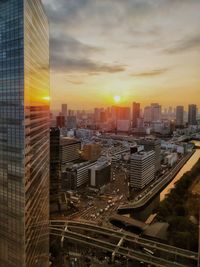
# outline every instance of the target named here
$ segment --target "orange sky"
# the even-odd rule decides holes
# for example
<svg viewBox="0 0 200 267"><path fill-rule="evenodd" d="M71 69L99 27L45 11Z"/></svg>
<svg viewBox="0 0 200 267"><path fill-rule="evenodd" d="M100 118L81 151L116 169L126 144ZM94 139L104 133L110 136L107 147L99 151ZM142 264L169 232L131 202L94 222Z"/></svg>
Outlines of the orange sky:
<svg viewBox="0 0 200 267"><path fill-rule="evenodd" d="M123 0L109 0L105 1L99 0L60 0L56 1L50 0L44 0L51 27L51 101L53 109L59 109L62 103L67 103L71 109L89 109L95 107L113 105L113 95L120 95L124 105L136 101L146 105L152 102L158 102L164 106L187 105L192 102L200 106L200 4L200 0Z"/></svg>

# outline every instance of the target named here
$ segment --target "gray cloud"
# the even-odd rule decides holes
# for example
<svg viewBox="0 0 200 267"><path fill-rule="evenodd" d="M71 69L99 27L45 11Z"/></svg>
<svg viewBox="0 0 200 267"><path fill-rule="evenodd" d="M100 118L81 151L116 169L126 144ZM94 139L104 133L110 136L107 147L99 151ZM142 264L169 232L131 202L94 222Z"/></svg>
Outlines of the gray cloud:
<svg viewBox="0 0 200 267"><path fill-rule="evenodd" d="M200 36L198 35L199 36L194 36L189 38L177 41L174 45L168 48L163 50L163 51L168 54L172 54L181 53L190 50L199 50L200 52Z"/></svg>
<svg viewBox="0 0 200 267"><path fill-rule="evenodd" d="M102 72L112 73L121 72L125 70L125 67L121 65L108 65L100 62L96 62L86 58L70 58L58 53L59 54L54 54L52 57L52 65L53 69L54 69L61 72L76 72L74 71L80 72L91 73L96 74Z"/></svg>
<svg viewBox="0 0 200 267"><path fill-rule="evenodd" d="M136 77L140 77L144 78L149 77L159 76L167 72L169 70L166 68L162 68L164 69L156 69L148 71L141 72L137 73L132 73L131 76Z"/></svg>
<svg viewBox="0 0 200 267"><path fill-rule="evenodd" d="M54 70L62 72L70 72L79 71L89 73L95 73L104 72L111 73L120 72L125 70L124 66L120 65L112 64L114 65L108 65L104 63L94 61L90 59L91 55L94 53L98 53L104 50L103 49L85 44L70 36L63 34L58 33L51 38L50 46L51 56L51 65Z"/></svg>

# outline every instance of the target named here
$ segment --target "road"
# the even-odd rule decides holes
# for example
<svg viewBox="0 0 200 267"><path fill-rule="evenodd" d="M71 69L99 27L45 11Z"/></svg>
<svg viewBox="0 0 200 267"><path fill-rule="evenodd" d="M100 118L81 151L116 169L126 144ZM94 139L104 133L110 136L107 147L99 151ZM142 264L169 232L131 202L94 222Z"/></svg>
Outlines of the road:
<svg viewBox="0 0 200 267"><path fill-rule="evenodd" d="M118 210L127 210L140 208L147 204L150 200L164 188L174 177L183 166L189 159L193 154L195 152L193 151L179 161L177 165L172 169L171 168L170 172L162 176L151 185L152 186L147 193L137 200L135 199L129 203L128 204L119 206Z"/></svg>
<svg viewBox="0 0 200 267"><path fill-rule="evenodd" d="M61 220L57 221L50 221L50 234L62 237L92 246L100 248L121 255L128 257L126 258L134 259L159 266L175 267L192 266L196 265L185 265L182 263L175 262L175 258L182 258L181 262L190 262L192 263L197 262L198 258L197 253L174 247L150 240L142 238L138 236L122 230L118 231L111 229L95 225L82 222L72 221L63 221ZM152 255L148 255L139 248L144 248L155 251L158 256ZM173 260L166 259L166 256ZM119 241L123 240L123 242Z"/></svg>

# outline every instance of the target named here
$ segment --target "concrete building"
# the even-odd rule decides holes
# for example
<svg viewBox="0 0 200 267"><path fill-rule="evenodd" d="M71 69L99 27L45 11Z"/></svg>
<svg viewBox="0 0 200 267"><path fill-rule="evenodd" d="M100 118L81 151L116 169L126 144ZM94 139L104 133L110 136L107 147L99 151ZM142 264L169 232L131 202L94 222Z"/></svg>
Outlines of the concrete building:
<svg viewBox="0 0 200 267"><path fill-rule="evenodd" d="M190 104L188 108L188 124L191 125L196 125L197 123L197 106L194 104Z"/></svg>
<svg viewBox="0 0 200 267"><path fill-rule="evenodd" d="M95 165L97 163L88 161L86 162L81 163L77 164L74 164L66 168L62 173L61 180L62 178L62 189L66 191L71 190L75 190L83 186L89 185L89 168Z"/></svg>
<svg viewBox="0 0 200 267"><path fill-rule="evenodd" d="M111 163L107 162L97 162L95 165L89 168L89 172L90 186L93 187L100 188L104 185L105 185L110 182L111 178Z"/></svg>
<svg viewBox="0 0 200 267"><path fill-rule="evenodd" d="M82 155L83 159L86 160L94 161L98 159L100 157L101 153L101 146L100 144L90 143L92 144L87 144L83 146Z"/></svg>
<svg viewBox="0 0 200 267"><path fill-rule="evenodd" d="M76 116L72 115L68 116L67 115L67 120L66 125L68 130L77 128L77 120Z"/></svg>
<svg viewBox="0 0 200 267"><path fill-rule="evenodd" d="M143 188L151 182L155 177L155 153L154 151L150 151L146 152L144 151L140 151L142 152L134 153L131 155L130 174L130 186L133 188L137 189L141 189Z"/></svg>
<svg viewBox="0 0 200 267"><path fill-rule="evenodd" d="M63 116L65 116L66 119L68 112L67 104L62 104L61 108L61 112Z"/></svg>
<svg viewBox="0 0 200 267"><path fill-rule="evenodd" d="M60 128L64 128L65 126L65 116L61 115L60 115L56 117L56 127Z"/></svg>
<svg viewBox="0 0 200 267"><path fill-rule="evenodd" d="M161 119L161 106L157 103L152 103L151 106L151 121L160 121Z"/></svg>
<svg viewBox="0 0 200 267"><path fill-rule="evenodd" d="M81 155L81 141L78 140L73 138L65 137L61 137L60 144L60 155L61 167L63 168L66 163L72 162L79 159Z"/></svg>
<svg viewBox="0 0 200 267"><path fill-rule="evenodd" d="M177 106L176 109L176 126L179 127L184 125L184 107L182 106Z"/></svg>
<svg viewBox="0 0 200 267"><path fill-rule="evenodd" d="M49 85L49 33L48 20L40 0L10 0L4 1L0 0L0 62L1 66L0 77L0 97L1 101L0 106L0 267L45 267L49 266L49 142L49 94L50 90Z"/></svg>
<svg viewBox="0 0 200 267"><path fill-rule="evenodd" d="M156 157L155 166L156 172L160 170L161 164L160 165L161 157L161 141L159 139L143 138L145 139L141 139L137 140L137 144L142 145L143 145L145 150L147 151L151 151L151 150L155 151L155 159Z"/></svg>
<svg viewBox="0 0 200 267"><path fill-rule="evenodd" d="M61 188L61 179L60 181L61 176L61 172L60 155L60 129L56 127L51 127L50 130L50 194L57 194L60 192Z"/></svg>
<svg viewBox="0 0 200 267"><path fill-rule="evenodd" d="M151 107L150 106L146 106L144 109L144 122L150 123L151 121Z"/></svg>

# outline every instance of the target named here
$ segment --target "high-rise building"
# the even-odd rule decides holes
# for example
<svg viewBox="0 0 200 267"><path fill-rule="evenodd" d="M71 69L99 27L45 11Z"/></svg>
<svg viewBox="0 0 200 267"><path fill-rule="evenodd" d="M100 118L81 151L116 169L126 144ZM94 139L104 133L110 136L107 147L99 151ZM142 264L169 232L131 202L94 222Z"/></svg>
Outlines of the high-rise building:
<svg viewBox="0 0 200 267"><path fill-rule="evenodd" d="M56 127L60 128L64 128L65 126L65 121L66 123L65 118L65 116L64 115L60 115L56 117Z"/></svg>
<svg viewBox="0 0 200 267"><path fill-rule="evenodd" d="M177 106L176 109L176 125L179 126L183 126L184 122L184 107L182 106Z"/></svg>
<svg viewBox="0 0 200 267"><path fill-rule="evenodd" d="M155 168L156 172L160 170L161 164L161 141L158 139L153 139L147 138L145 139L139 139L137 142L137 144L144 146L144 149L147 151L153 151L151 150L155 151Z"/></svg>
<svg viewBox="0 0 200 267"><path fill-rule="evenodd" d="M151 122L151 107L150 106L146 106L144 109L144 122L149 122L147 123Z"/></svg>
<svg viewBox="0 0 200 267"><path fill-rule="evenodd" d="M68 115L70 116L67 116L67 121L66 125L67 123L67 128L68 130L77 128L77 120L76 116L72 115Z"/></svg>
<svg viewBox="0 0 200 267"><path fill-rule="evenodd" d="M130 186L133 188L137 189L141 189L143 188L151 182L155 177L155 153L154 151L150 151L146 152L145 151L141 151L141 152L134 153L131 155L130 174Z"/></svg>
<svg viewBox="0 0 200 267"><path fill-rule="evenodd" d="M67 117L67 104L62 104L62 111L61 111L63 116Z"/></svg>
<svg viewBox="0 0 200 267"><path fill-rule="evenodd" d="M0 114L0 267L45 267L49 266L49 232L48 228L49 222L49 39L48 22L40 0L9 0L0 2Z"/></svg>
<svg viewBox="0 0 200 267"><path fill-rule="evenodd" d="M140 103L133 102L132 107L132 125L133 127L137 127L137 121L140 117Z"/></svg>
<svg viewBox="0 0 200 267"><path fill-rule="evenodd" d="M188 108L188 124L191 125L196 125L197 123L197 106L194 104L190 104Z"/></svg>
<svg viewBox="0 0 200 267"><path fill-rule="evenodd" d="M131 114L130 109L129 107L117 107L116 113L117 117L117 130L120 131L125 132L129 131L130 127Z"/></svg>
<svg viewBox="0 0 200 267"><path fill-rule="evenodd" d="M152 103L151 106L151 121L160 121L161 119L161 106L157 103Z"/></svg>
<svg viewBox="0 0 200 267"><path fill-rule="evenodd" d="M61 176L61 171L60 152L60 129L56 127L51 127L50 130L50 194L54 195L59 193L60 192L61 184L61 180L60 182Z"/></svg>

